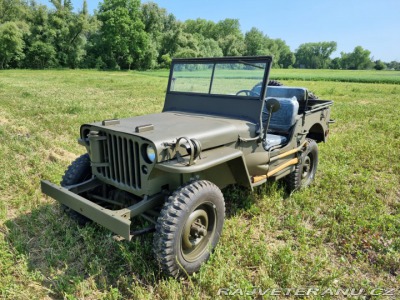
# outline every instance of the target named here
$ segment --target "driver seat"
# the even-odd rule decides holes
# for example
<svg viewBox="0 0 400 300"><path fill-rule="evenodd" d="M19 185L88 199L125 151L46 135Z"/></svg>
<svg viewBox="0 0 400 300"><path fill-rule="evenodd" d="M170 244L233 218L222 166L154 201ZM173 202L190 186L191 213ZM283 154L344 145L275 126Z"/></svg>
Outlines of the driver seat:
<svg viewBox="0 0 400 300"><path fill-rule="evenodd" d="M266 100L273 98L279 101L280 105L281 106L279 110L272 114L268 131L266 141L263 146L267 151L273 147L287 143L289 134L291 129L296 122L296 117L298 113L299 105L297 98L294 96L291 98L267 97ZM265 127L268 119L269 113L265 105L264 107L262 120L263 122L263 126Z"/></svg>

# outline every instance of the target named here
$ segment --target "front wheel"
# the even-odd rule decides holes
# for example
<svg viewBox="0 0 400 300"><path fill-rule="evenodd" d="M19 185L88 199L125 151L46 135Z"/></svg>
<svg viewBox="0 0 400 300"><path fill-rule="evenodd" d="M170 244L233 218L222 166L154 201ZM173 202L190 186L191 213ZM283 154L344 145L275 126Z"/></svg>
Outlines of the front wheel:
<svg viewBox="0 0 400 300"><path fill-rule="evenodd" d="M90 163L90 158L87 153L82 155L72 162L65 172L65 173L60 184L62 187L66 187L72 185L78 184L90 179L92 177L92 173ZM61 209L65 212L74 220L80 225L84 225L91 221L81 214L62 204L61 205Z"/></svg>
<svg viewBox="0 0 400 300"><path fill-rule="evenodd" d="M223 195L218 187L209 181L200 180L188 184L178 189L169 197L162 210L157 222L154 238L154 250L156 258L164 272L168 275L175 277L184 274L191 274L198 271L203 263L208 260L210 253L218 243L222 230L225 213L225 207Z"/></svg>
<svg viewBox="0 0 400 300"><path fill-rule="evenodd" d="M308 139L308 144L306 150L302 153L301 157L301 161L295 166L295 170L286 177L286 180L288 191L291 192L307 187L313 182L317 170L318 160L318 146L316 142L312 139Z"/></svg>

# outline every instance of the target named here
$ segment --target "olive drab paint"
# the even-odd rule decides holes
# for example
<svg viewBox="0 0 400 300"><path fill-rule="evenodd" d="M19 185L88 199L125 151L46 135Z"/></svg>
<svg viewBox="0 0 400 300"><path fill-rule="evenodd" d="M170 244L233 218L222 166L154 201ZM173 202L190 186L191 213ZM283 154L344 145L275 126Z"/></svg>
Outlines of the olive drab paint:
<svg viewBox="0 0 400 300"><path fill-rule="evenodd" d="M171 211L168 201L180 187L195 182L209 182L219 190L231 184L241 185L251 189L268 181L284 178L293 190L309 184L315 176L318 158L317 142L326 142L329 132L331 100L314 99L306 88L278 86L268 86L272 56L256 57L203 58L191 59L173 59L171 68L163 112L123 119L107 120L81 125L79 142L90 156L90 179L71 186L61 187L47 181L41 182L43 192L74 211L96 222L129 241L135 235L160 229L165 221L160 215L160 211ZM193 208L192 214L201 216L182 229L195 241L207 236L206 223L207 217L224 218L220 214L208 215ZM131 228L131 219L141 215L150 225L145 228ZM198 268L196 264L185 271L193 272ZM177 219L176 224L184 224L185 220ZM161 251L160 242L155 251ZM189 243L185 235L185 246ZM187 199L188 208L191 200Z"/></svg>

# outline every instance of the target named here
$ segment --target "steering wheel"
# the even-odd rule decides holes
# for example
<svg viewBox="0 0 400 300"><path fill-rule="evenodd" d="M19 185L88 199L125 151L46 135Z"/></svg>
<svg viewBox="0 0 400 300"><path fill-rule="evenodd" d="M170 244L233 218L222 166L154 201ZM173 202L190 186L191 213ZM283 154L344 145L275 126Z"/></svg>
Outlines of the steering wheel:
<svg viewBox="0 0 400 300"><path fill-rule="evenodd" d="M242 94L244 94L244 96L248 96L257 97L259 96L259 94L251 90L241 90L237 92L236 95L239 96Z"/></svg>

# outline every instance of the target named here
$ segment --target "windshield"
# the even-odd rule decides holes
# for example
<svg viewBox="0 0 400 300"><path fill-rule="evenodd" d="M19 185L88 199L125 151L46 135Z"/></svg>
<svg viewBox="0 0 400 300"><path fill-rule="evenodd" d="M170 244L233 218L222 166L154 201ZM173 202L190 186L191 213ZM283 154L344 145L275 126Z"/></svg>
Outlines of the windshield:
<svg viewBox="0 0 400 300"><path fill-rule="evenodd" d="M217 62L213 63L209 62L176 62L173 64L171 84L170 85L170 91L176 92L202 94L219 95L233 95L239 97L243 97L260 98L260 84L263 80L267 66L267 62L261 62L241 61L240 60L233 62Z"/></svg>

